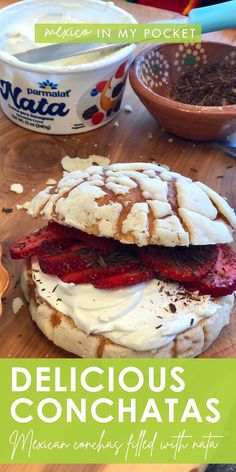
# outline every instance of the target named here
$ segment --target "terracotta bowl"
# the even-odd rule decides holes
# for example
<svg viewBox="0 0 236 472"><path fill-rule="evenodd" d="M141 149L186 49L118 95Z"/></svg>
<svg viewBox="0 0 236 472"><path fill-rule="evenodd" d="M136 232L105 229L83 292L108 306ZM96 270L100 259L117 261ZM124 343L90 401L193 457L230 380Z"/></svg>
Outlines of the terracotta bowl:
<svg viewBox="0 0 236 472"><path fill-rule="evenodd" d="M135 92L148 110L165 129L178 136L189 139L198 140L213 140L222 138L236 131L236 105L218 106L211 107L191 105L180 103L170 98L170 90L172 86L179 78L182 74L192 68L218 62L235 64L236 58L236 47L222 43L208 42L203 42L199 44L161 44L147 49L142 52L136 57L131 66L130 73L130 82Z"/></svg>
<svg viewBox="0 0 236 472"><path fill-rule="evenodd" d="M0 317L2 313L2 305L1 301L2 297L6 290L9 284L9 277L7 272L3 267L1 263L2 250L0 245Z"/></svg>

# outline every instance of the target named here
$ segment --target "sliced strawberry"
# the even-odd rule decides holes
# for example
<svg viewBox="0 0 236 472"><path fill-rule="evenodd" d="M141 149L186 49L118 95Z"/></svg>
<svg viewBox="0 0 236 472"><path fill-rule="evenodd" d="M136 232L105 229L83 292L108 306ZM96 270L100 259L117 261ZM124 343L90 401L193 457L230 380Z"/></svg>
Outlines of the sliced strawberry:
<svg viewBox="0 0 236 472"><path fill-rule="evenodd" d="M93 248L90 253L89 258L84 259L86 266L85 264L82 268L82 264L77 268L78 270L73 269L69 272L60 275L60 278L65 282L72 282L77 284L82 283L93 282L99 278L116 274L120 274L131 270L138 269L140 263L138 259L131 254L123 252L119 253L101 253L97 251ZM75 260L72 264L76 264Z"/></svg>
<svg viewBox="0 0 236 472"><path fill-rule="evenodd" d="M219 245L218 257L216 262L214 266L208 273L205 277L200 280L190 284L186 284L186 288L191 291L199 291L199 294L204 295L210 295L217 298L218 297L225 296L232 293L236 290L236 255L230 246L226 245Z"/></svg>
<svg viewBox="0 0 236 472"><path fill-rule="evenodd" d="M96 259L95 250L94 248L88 248L82 243L78 243L71 246L68 250L56 255L39 257L39 264L42 271L47 274L55 275L59 276L63 274L73 272L71 271L81 270L86 268L93 264Z"/></svg>
<svg viewBox="0 0 236 472"><path fill-rule="evenodd" d="M84 269L62 274L59 276L61 280L67 283L81 284L86 283L92 282L96 277L97 273L99 270L98 269L90 268L84 268Z"/></svg>
<svg viewBox="0 0 236 472"><path fill-rule="evenodd" d="M48 225L48 229L64 236L82 241L88 246L94 247L101 250L105 250L114 249L120 246L120 243L108 238L102 237L98 237L84 232L78 229L65 226L59 224L55 222L50 222Z"/></svg>
<svg viewBox="0 0 236 472"><path fill-rule="evenodd" d="M139 268L132 271L107 277L100 278L100 279L95 281L94 286L98 288L107 289L111 289L129 286L134 285L150 280L154 278L154 274L152 270L147 268Z"/></svg>
<svg viewBox="0 0 236 472"><path fill-rule="evenodd" d="M95 248L102 250L114 250L120 247L121 245L122 244L114 240L103 237L99 237L85 233L81 231L80 234L80 239L86 244Z"/></svg>
<svg viewBox="0 0 236 472"><path fill-rule="evenodd" d="M83 270L80 270L62 275L59 277L65 282L70 283L72 282L76 284L86 283L90 282L91 283L95 282L97 279L116 274L122 274L128 270L133 269L138 270L138 264L133 261L126 265L115 264L106 268L95 268L91 267Z"/></svg>
<svg viewBox="0 0 236 472"><path fill-rule="evenodd" d="M67 283L81 284L86 283L92 282L96 280L96 277L99 277L99 275L102 271L102 269L86 268L85 269L63 274L60 277L61 280Z"/></svg>
<svg viewBox="0 0 236 472"><path fill-rule="evenodd" d="M43 228L33 233L32 233L25 238L18 240L10 246L9 250L10 254L13 259L23 259L28 258L32 256L40 254L40 248L44 242L46 245L46 241L50 241L54 240L54 245L56 240L61 240L62 238L55 234L47 228Z"/></svg>
<svg viewBox="0 0 236 472"><path fill-rule="evenodd" d="M217 259L218 251L218 246L202 246L180 247L174 247L174 248L159 246L150 246L137 250L143 262L162 275L175 281L184 282L189 282L201 279L205 275L210 271Z"/></svg>
<svg viewBox="0 0 236 472"><path fill-rule="evenodd" d="M40 256L47 255L47 256L60 254L61 253L70 248L75 244L75 240L67 238L62 239L62 237L58 235L53 234L51 238L43 240L43 241L40 248L39 249L38 253Z"/></svg>
<svg viewBox="0 0 236 472"><path fill-rule="evenodd" d="M75 228L62 225L55 222L49 222L48 225L48 229L55 233L63 236L66 238L80 239L79 238L79 236L80 230L79 230Z"/></svg>

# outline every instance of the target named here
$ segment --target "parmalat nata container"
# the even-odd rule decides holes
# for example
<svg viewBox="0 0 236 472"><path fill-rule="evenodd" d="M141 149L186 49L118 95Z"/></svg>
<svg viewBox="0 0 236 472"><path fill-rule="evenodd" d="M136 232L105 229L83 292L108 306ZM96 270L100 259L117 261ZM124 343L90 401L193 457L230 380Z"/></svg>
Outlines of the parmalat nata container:
<svg viewBox="0 0 236 472"><path fill-rule="evenodd" d="M63 22L126 23L136 23L135 17L111 3L97 0L42 0L35 2L35 0L25 0L0 10L0 101L3 111L7 117L15 123L30 130L50 134L70 134L88 131L104 125L115 117L120 108L128 70L135 45L129 45L111 54L86 57L79 56L53 63L33 64L19 61L12 55L37 46L34 42L34 26L36 22L43 23Z"/></svg>

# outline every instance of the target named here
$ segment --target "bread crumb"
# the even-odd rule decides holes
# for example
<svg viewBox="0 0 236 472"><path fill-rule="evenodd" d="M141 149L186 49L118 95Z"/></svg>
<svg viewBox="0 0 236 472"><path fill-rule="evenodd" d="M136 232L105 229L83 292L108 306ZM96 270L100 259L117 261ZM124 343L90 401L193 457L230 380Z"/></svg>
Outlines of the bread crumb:
<svg viewBox="0 0 236 472"><path fill-rule="evenodd" d="M23 298L17 297L15 299L14 297L12 304L12 308L14 315L18 313L24 305L24 303L22 299Z"/></svg>
<svg viewBox="0 0 236 472"><path fill-rule="evenodd" d="M30 206L31 202L32 201L27 201L22 204L16 204L16 209L19 210L23 209L28 210Z"/></svg>
<svg viewBox="0 0 236 472"><path fill-rule="evenodd" d="M127 105L124 106L124 111L128 113L131 113L133 110L132 106L127 104Z"/></svg>
<svg viewBox="0 0 236 472"><path fill-rule="evenodd" d="M23 203L23 208L26 210L28 210L31 204L31 201L27 201Z"/></svg>
<svg viewBox="0 0 236 472"><path fill-rule="evenodd" d="M48 184L46 185L53 185L57 184L57 181L54 179L48 179L46 183Z"/></svg>
<svg viewBox="0 0 236 472"><path fill-rule="evenodd" d="M174 142L173 141L173 138L169 138L168 141L170 143Z"/></svg>
<svg viewBox="0 0 236 472"><path fill-rule="evenodd" d="M86 159L81 158L77 157L73 158L66 156L62 159L61 164L64 170L68 172L71 172L76 170L80 170L82 171L89 167L93 165L97 165L106 166L110 164L110 159L107 157L97 155L93 154L95 155L91 155Z"/></svg>
<svg viewBox="0 0 236 472"><path fill-rule="evenodd" d="M23 193L24 189L23 185L19 183L14 183L16 184L12 184L10 187L10 189L11 191L16 193L19 194Z"/></svg>
<svg viewBox="0 0 236 472"><path fill-rule="evenodd" d="M148 138L151 139L153 138L153 134L149 131L148 132Z"/></svg>
<svg viewBox="0 0 236 472"><path fill-rule="evenodd" d="M115 127L119 127L119 122L117 121L115 121L114 124Z"/></svg>

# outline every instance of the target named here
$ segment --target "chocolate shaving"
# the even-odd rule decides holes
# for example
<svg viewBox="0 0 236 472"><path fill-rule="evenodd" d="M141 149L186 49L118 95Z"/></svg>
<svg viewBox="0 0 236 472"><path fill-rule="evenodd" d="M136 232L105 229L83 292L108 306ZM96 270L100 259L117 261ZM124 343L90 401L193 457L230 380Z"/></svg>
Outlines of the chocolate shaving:
<svg viewBox="0 0 236 472"><path fill-rule="evenodd" d="M170 303L169 306L170 310L172 313L176 313L176 306L172 303Z"/></svg>
<svg viewBox="0 0 236 472"><path fill-rule="evenodd" d="M8 208L4 207L2 208L2 212L3 212L7 214L11 213L12 211L13 213L13 209L12 208Z"/></svg>
<svg viewBox="0 0 236 472"><path fill-rule="evenodd" d="M101 268L106 268L106 264L102 256L101 255L98 259L98 261L97 261Z"/></svg>
<svg viewBox="0 0 236 472"><path fill-rule="evenodd" d="M179 102L201 106L215 106L236 105L236 64L226 63L228 64L215 63L213 64L208 64L201 67L194 67L183 74L172 88L170 92L171 98Z"/></svg>
<svg viewBox="0 0 236 472"><path fill-rule="evenodd" d="M162 327L162 323L160 326L159 324L156 328L155 326L155 329L158 329Z"/></svg>

